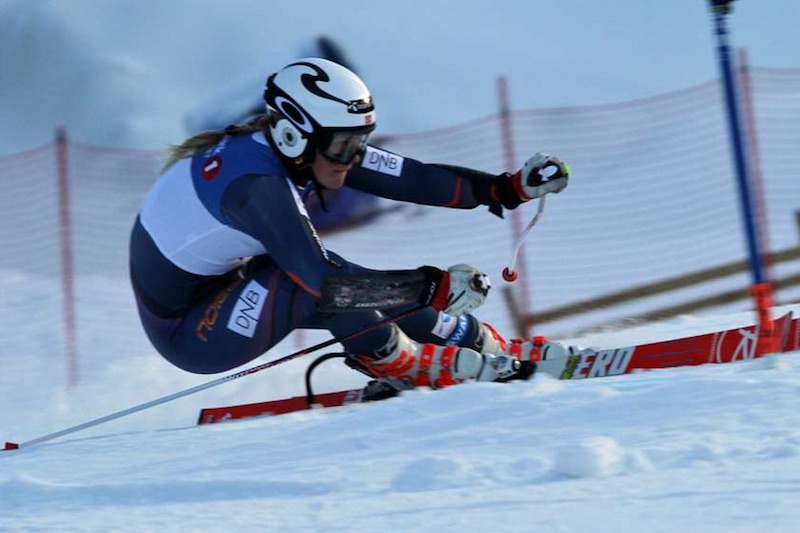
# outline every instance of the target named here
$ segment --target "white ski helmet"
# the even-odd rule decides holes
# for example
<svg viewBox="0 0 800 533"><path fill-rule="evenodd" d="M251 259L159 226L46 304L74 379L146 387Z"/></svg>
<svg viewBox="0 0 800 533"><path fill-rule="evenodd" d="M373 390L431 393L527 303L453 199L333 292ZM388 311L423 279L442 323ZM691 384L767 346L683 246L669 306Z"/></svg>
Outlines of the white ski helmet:
<svg viewBox="0 0 800 533"><path fill-rule="evenodd" d="M356 154L365 149L368 136L376 126L376 114L371 95L363 81L352 71L334 62L319 58L304 58L289 64L268 78L264 95L267 112L271 119L268 134L272 144L290 167L290 171L303 169L312 163L317 150L329 160L344 164L350 162Z"/></svg>

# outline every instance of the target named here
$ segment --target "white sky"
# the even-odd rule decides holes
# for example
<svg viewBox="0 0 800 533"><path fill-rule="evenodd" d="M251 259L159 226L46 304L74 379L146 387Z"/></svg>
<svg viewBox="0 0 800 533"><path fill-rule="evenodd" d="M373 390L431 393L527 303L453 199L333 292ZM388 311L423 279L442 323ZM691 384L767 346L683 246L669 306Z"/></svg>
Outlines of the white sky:
<svg viewBox="0 0 800 533"><path fill-rule="evenodd" d="M263 71L264 76L298 54L310 37L323 32L339 40L375 94L380 109L380 131L393 133L441 127L496 112L496 76L509 76L513 107L528 108L598 104L649 96L702 83L717 76L716 53L706 1L575 0L508 2L485 0L411 0L402 2L298 0L291 2L185 0L105 1L91 0L1 0L0 5L0 110L8 118L0 121L0 138L13 137L0 154L48 141L56 124L66 124L78 137L93 143L157 147L182 137L185 116L235 81ZM730 20L734 45L747 47L754 65L800 68L800 35L793 26L800 17L800 3L790 0L738 0Z"/></svg>

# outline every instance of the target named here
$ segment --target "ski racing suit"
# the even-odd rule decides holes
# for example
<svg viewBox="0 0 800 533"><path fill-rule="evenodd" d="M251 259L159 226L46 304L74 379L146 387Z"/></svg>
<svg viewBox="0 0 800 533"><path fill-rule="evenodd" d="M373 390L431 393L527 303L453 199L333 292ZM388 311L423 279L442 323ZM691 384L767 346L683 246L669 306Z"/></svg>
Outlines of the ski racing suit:
<svg viewBox="0 0 800 533"><path fill-rule="evenodd" d="M314 186L297 187L262 132L229 135L204 153L181 160L165 170L146 197L134 225L130 241L130 273L142 324L153 345L169 362L187 371L204 374L226 371L255 359L297 328L327 329L339 339L389 316L395 316L411 306L370 312L325 313L317 310L322 280L329 274L350 275L368 270L324 248L307 214L303 199ZM345 186L393 200L468 209L481 204L499 206L497 195L490 184L495 176L467 169L422 163L368 145L361 161L350 169ZM480 323L469 314L457 318L426 308L397 322L400 328L415 341L480 348ZM388 325L356 337L343 346L351 354L369 354L387 340L390 332Z"/></svg>

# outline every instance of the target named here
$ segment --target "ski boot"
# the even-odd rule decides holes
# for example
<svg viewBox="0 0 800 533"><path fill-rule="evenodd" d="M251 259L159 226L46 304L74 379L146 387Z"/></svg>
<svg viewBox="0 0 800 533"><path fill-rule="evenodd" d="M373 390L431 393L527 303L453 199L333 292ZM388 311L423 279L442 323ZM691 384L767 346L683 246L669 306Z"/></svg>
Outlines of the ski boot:
<svg viewBox="0 0 800 533"><path fill-rule="evenodd" d="M480 324L481 330L477 343L481 346L481 353L498 356L502 354L512 357L519 362L519 367L516 373L506 376L499 377L496 381L505 382L513 380L528 380L535 374L538 362L548 359L569 356L569 351L563 345L550 341L546 336L535 336L528 340L521 338L513 338L508 341L490 324L484 322Z"/></svg>
<svg viewBox="0 0 800 533"><path fill-rule="evenodd" d="M405 390L421 386L426 386L437 389L468 381L493 381L511 376L519 370L519 360L504 353L495 354L478 352L468 348L456 346L442 346L434 344L421 344L411 340L397 325L392 325L390 337L386 344L375 352L372 356L359 356L351 357L346 360L348 365L399 390Z"/></svg>

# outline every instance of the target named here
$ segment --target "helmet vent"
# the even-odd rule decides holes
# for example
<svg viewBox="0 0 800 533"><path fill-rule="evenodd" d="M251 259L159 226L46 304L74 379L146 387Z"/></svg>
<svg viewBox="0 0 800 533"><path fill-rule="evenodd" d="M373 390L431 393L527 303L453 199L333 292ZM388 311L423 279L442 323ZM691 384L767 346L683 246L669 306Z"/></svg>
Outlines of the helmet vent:
<svg viewBox="0 0 800 533"><path fill-rule="evenodd" d="M282 129L282 139L285 144L291 147L295 145L298 140L293 129L294 128L286 127Z"/></svg>

